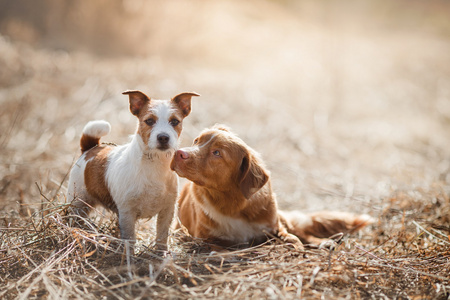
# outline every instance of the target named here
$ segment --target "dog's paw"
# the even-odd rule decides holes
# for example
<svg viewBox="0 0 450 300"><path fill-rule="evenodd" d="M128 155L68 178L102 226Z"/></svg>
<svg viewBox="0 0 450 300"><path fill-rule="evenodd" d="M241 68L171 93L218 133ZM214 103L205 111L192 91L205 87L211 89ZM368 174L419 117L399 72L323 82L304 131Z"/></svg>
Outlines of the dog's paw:
<svg viewBox="0 0 450 300"><path fill-rule="evenodd" d="M304 247L302 243L298 237L292 234L288 233L285 234L281 235L280 234L280 238L284 243L289 244L296 250L303 250L304 248Z"/></svg>

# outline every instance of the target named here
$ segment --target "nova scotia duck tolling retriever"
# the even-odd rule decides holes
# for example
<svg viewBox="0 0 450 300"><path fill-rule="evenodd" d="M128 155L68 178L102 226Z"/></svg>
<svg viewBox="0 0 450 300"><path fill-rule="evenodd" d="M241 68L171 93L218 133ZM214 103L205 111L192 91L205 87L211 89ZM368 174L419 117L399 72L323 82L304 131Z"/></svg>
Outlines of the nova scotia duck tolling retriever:
<svg viewBox="0 0 450 300"><path fill-rule="evenodd" d="M285 212L278 210L276 196L271 187L270 175L259 155L228 128L222 125L217 125L204 131L194 141L193 146L177 150L170 166L180 176L190 180L182 189L178 201L178 216L181 223L191 235L222 247L245 247L262 243L272 236L277 237L287 243L292 243L298 249L303 249L303 244L318 245L337 233L351 233L363 227L372 221L371 216L339 212L326 211L307 214L297 211Z"/></svg>

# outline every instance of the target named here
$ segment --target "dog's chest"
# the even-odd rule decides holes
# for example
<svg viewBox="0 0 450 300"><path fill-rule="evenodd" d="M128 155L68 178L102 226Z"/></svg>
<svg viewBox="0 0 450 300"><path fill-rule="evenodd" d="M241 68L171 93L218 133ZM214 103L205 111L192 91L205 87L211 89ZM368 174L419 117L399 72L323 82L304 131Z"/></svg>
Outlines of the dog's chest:
<svg viewBox="0 0 450 300"><path fill-rule="evenodd" d="M168 166L149 163L144 162L143 164L122 164L116 161L116 163L108 165L107 178L108 185L111 195L119 210L120 211L126 210L133 211L140 218L148 218L152 217L159 212L169 206L173 206L176 200L177 186L177 179L175 174L170 170Z"/></svg>
<svg viewBox="0 0 450 300"><path fill-rule="evenodd" d="M201 205L203 212L217 224L217 226L209 228L212 235L218 238L225 240L233 241L237 243L245 243L265 236L265 232L272 232L270 224L263 223L249 222L243 219L230 217L222 214L205 200Z"/></svg>
<svg viewBox="0 0 450 300"><path fill-rule="evenodd" d="M128 202L125 205L132 207L136 212L138 218L150 218L169 206L174 206L176 199L176 195L177 187L176 180L170 179L163 181L155 179L154 181L150 181L142 185L142 188L138 194L134 195L130 195Z"/></svg>

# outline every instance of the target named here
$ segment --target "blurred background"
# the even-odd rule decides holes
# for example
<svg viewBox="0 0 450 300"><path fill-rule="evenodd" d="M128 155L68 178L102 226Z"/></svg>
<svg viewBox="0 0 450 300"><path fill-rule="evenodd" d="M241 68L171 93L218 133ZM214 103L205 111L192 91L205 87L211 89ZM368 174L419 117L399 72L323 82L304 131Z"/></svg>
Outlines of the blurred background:
<svg viewBox="0 0 450 300"><path fill-rule="evenodd" d="M139 89L154 98L166 99L184 91L195 91L203 96L193 99L193 113L185 120L181 146L189 145L202 129L219 122L228 125L263 156L271 173L281 208L306 210L331 209L362 211L376 215L390 195L400 191L411 195L438 187L449 192L450 178L450 1L390 0L307 0L189 1L99 0L95 1L57 0L0 0L0 216L29 215L46 199L64 202L68 171L79 154L79 137L86 121L103 118L112 124L112 133L103 140L124 144L135 129L135 120L128 110L128 99L120 93L128 89Z"/></svg>

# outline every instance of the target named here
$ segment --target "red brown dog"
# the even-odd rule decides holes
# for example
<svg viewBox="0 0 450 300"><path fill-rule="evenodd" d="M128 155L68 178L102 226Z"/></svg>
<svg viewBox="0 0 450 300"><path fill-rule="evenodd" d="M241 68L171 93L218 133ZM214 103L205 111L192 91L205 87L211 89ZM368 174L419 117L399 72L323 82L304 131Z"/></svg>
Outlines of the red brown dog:
<svg viewBox="0 0 450 300"><path fill-rule="evenodd" d="M322 212L310 214L304 214L298 211L288 212L280 212L277 207L276 195L272 190L269 175L259 155L226 127L218 124L212 128L204 130L194 141L193 146L181 149L176 152L170 167L180 176L191 180L183 188L178 202L179 208L179 220L187 229L192 236L201 238L221 246L248 246L264 242L269 235L277 236L286 242L296 244L298 248L302 248L302 243L309 244L317 244L337 233L345 233L352 232L371 222L371 218L367 215L356 215L340 212Z"/></svg>

